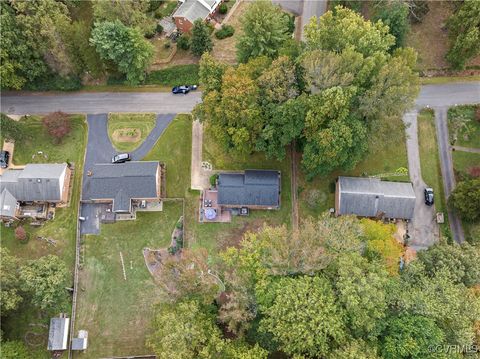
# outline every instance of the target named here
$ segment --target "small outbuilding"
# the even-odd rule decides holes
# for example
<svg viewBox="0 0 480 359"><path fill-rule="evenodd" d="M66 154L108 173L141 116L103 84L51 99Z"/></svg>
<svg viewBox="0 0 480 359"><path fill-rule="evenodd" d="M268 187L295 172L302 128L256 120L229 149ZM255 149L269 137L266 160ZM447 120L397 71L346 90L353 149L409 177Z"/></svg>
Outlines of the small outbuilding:
<svg viewBox="0 0 480 359"><path fill-rule="evenodd" d="M51 318L50 322L47 351L59 352L67 350L68 346L68 339L69 331L70 319L65 317L58 317L54 318Z"/></svg>
<svg viewBox="0 0 480 359"><path fill-rule="evenodd" d="M87 349L88 339L88 332L85 330L80 330L78 334L78 337L73 338L72 341L71 349L77 351L83 351Z"/></svg>
<svg viewBox="0 0 480 359"><path fill-rule="evenodd" d="M345 177L339 177L336 184L335 209L336 215L354 215L364 217L398 219L409 219L413 218L416 198L412 183L383 181L377 178Z"/></svg>

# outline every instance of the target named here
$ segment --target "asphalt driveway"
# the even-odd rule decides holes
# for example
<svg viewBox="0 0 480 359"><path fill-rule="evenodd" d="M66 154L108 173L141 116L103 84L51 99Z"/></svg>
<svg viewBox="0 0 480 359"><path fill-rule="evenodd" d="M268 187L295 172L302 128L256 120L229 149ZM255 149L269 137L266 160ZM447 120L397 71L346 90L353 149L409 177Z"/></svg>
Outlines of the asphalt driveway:
<svg viewBox="0 0 480 359"><path fill-rule="evenodd" d="M84 190L88 178L87 173L92 170L95 164L107 163L111 163L111 159L117 152L112 145L108 135L108 114L96 114L94 115L87 115L88 131L88 139L83 176L83 188ZM136 161L142 160L154 146L161 135L175 117L175 114L158 114L156 120L156 124L145 140L135 151L131 152L132 159ZM80 230L81 234L99 234L99 215L102 205L82 203L81 214L86 220L81 223Z"/></svg>

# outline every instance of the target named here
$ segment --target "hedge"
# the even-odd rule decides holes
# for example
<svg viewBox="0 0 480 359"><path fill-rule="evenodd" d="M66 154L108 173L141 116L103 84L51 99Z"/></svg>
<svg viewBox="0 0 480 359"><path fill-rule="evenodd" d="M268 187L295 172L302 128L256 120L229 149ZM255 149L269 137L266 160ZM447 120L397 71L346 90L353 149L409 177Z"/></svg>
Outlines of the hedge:
<svg viewBox="0 0 480 359"><path fill-rule="evenodd" d="M222 25L222 28L214 33L217 39L222 39L233 36L235 29L230 25Z"/></svg>
<svg viewBox="0 0 480 359"><path fill-rule="evenodd" d="M154 71L147 75L146 84L152 84L168 86L188 85L199 84L199 65L195 64L190 64L188 65L181 65L175 66L160 70Z"/></svg>

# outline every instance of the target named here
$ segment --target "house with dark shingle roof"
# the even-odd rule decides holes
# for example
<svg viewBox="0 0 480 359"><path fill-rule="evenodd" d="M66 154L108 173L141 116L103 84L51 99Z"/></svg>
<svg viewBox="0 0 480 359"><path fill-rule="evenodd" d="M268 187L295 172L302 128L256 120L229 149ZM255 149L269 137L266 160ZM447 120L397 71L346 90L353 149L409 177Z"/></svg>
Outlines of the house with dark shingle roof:
<svg viewBox="0 0 480 359"><path fill-rule="evenodd" d="M145 201L159 201L161 193L161 167L159 162L153 161L135 161L119 164L95 164L86 179L82 199L83 202L97 203L112 203L112 212L117 213L133 213L133 208L134 202Z"/></svg>
<svg viewBox="0 0 480 359"><path fill-rule="evenodd" d="M214 16L223 0L183 0L181 4L172 16L175 22L177 29L183 33L190 32L193 26L194 21L199 19L206 20Z"/></svg>
<svg viewBox="0 0 480 359"><path fill-rule="evenodd" d="M60 205L65 205L68 201L71 176L71 170L65 162L60 164L27 164L23 169L7 169L0 177L0 218L4 220L10 220L25 217L30 217L40 219L45 219L49 212L53 212L53 207Z"/></svg>
<svg viewBox="0 0 480 359"><path fill-rule="evenodd" d="M336 188L335 207L337 215L354 215L364 217L380 218L403 219L409 219L413 218L416 197L411 183L383 181L377 178L339 177L336 184Z"/></svg>
<svg viewBox="0 0 480 359"><path fill-rule="evenodd" d="M226 207L242 207L268 209L278 209L280 205L281 177L279 171L267 170L247 170L243 173L220 173L217 181L218 199L218 205Z"/></svg>

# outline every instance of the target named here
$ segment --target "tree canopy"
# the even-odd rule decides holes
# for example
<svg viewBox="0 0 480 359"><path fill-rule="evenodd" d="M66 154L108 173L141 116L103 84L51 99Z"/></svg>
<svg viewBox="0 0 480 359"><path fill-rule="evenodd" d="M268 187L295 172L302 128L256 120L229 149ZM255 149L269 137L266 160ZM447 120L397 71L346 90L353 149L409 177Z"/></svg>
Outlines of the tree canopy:
<svg viewBox="0 0 480 359"><path fill-rule="evenodd" d="M475 221L480 219L480 179L473 179L471 180L463 181L458 183L454 190L453 190L449 199L450 204L458 211L462 217L469 221Z"/></svg>
<svg viewBox="0 0 480 359"><path fill-rule="evenodd" d="M211 51L213 47L213 43L210 36L210 32L208 27L202 19L198 19L194 21L192 31L192 35L190 43L190 47L192 52L195 56L201 56L203 53Z"/></svg>

